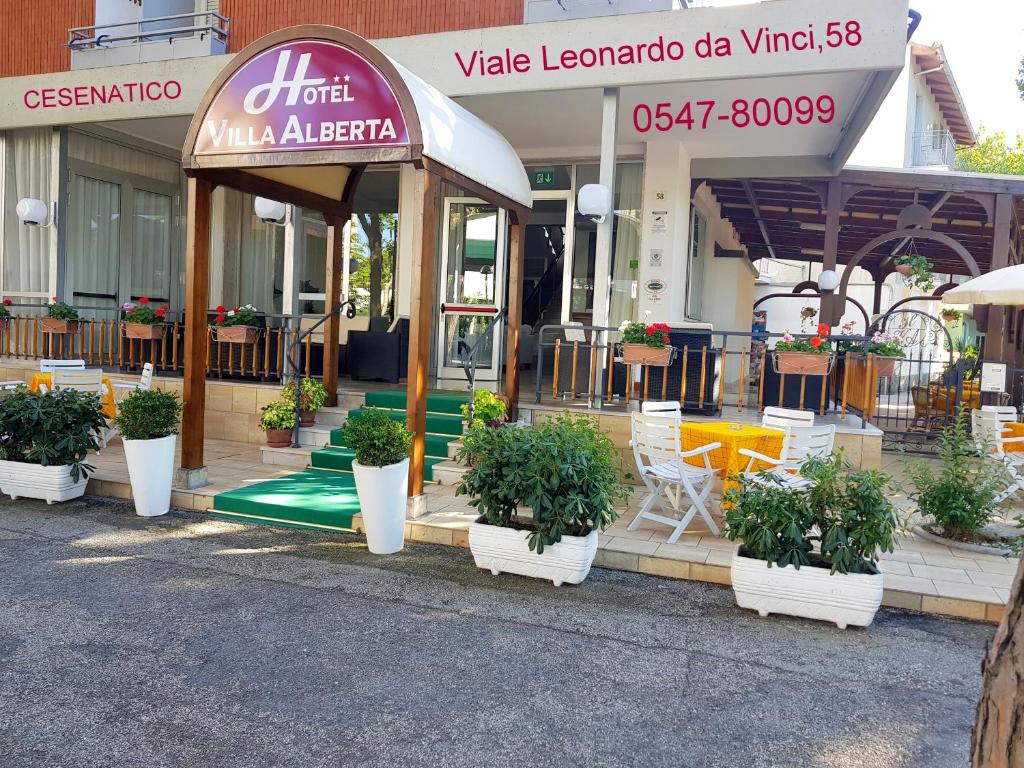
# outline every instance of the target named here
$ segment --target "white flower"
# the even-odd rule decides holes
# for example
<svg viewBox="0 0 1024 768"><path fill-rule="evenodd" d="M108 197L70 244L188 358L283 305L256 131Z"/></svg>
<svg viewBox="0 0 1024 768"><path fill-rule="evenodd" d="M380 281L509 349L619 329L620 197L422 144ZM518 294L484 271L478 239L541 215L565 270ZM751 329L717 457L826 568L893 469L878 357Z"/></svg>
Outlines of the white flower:
<svg viewBox="0 0 1024 768"><path fill-rule="evenodd" d="M652 315L652 311L650 310L645 310L644 315L644 319L648 318Z"/></svg>
<svg viewBox="0 0 1024 768"><path fill-rule="evenodd" d="M229 310L226 314L228 317L232 317L235 316L235 311L233 310Z"/></svg>
<svg viewBox="0 0 1024 768"><path fill-rule="evenodd" d="M628 320L624 320L620 325L618 329L620 331L622 331L626 329L630 323L630 321Z"/></svg>

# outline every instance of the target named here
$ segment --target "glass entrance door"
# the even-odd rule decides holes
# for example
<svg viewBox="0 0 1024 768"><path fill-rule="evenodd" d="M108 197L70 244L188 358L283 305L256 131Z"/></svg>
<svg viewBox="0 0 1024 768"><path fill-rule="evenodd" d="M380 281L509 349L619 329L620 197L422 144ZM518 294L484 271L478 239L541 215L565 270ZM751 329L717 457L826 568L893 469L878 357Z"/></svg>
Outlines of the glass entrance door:
<svg viewBox="0 0 1024 768"><path fill-rule="evenodd" d="M444 226L442 239L441 292L437 372L439 380L452 379L466 382L461 360L475 349L477 382L493 382L499 379L503 322L486 331L503 305L505 282L505 211L495 206L473 198L446 198L444 206Z"/></svg>
<svg viewBox="0 0 1024 768"><path fill-rule="evenodd" d="M70 294L59 298L79 307L107 310L98 314L86 312L82 316L89 318L113 319L119 306L119 277L122 247L121 185L105 180L77 174L72 176L70 194L72 199L67 235L66 285L71 289Z"/></svg>

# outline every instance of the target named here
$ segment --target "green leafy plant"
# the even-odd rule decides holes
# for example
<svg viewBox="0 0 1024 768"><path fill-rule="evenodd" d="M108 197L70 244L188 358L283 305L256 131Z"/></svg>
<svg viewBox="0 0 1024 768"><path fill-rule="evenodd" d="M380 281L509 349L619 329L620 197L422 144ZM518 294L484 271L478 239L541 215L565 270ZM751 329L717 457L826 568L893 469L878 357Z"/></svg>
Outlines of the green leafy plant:
<svg viewBox="0 0 1024 768"><path fill-rule="evenodd" d="M99 449L101 432L106 426L98 396L65 389L47 393L29 392L27 388L21 387L0 400L0 459L49 466L71 465L71 478L76 481L87 476L94 469L86 461L89 452Z"/></svg>
<svg viewBox="0 0 1024 768"><path fill-rule="evenodd" d="M495 526L529 530L529 548L539 553L565 536L585 536L594 530L603 529L618 517L614 506L628 499L628 491L618 478L616 451L611 440L591 417L563 414L532 427L513 425L474 427L464 439L460 457L472 464L457 489L457 494L468 495L471 503L480 513L479 522ZM518 519L518 508L532 508L532 521Z"/></svg>
<svg viewBox="0 0 1024 768"><path fill-rule="evenodd" d="M909 274L903 276L908 285L914 286L923 291L929 291L934 287L935 279L933 272L933 264L923 255L916 253L911 253L898 256L893 260L895 265L909 267Z"/></svg>
<svg viewBox="0 0 1024 768"><path fill-rule="evenodd" d="M663 323L656 323L648 325L640 322L627 322L620 326L621 338L621 343L628 344L643 344L653 348L663 348L670 342L669 333L671 327Z"/></svg>
<svg viewBox="0 0 1024 768"><path fill-rule="evenodd" d="M817 328L817 335L810 337L796 337L787 331L775 346L775 352L801 352L815 354L829 354L833 351L831 344L828 339L831 329L826 323L820 323Z"/></svg>
<svg viewBox="0 0 1024 768"><path fill-rule="evenodd" d="M319 379L305 378L301 380L299 393L300 397L300 410L304 411L313 412L320 410L326 402L328 394L326 389ZM282 389L282 399L295 403L295 381L289 383Z"/></svg>
<svg viewBox="0 0 1024 768"><path fill-rule="evenodd" d="M6 319L11 317L11 313L9 308L13 303L11 299L4 298L0 305L0 319Z"/></svg>
<svg viewBox="0 0 1024 768"><path fill-rule="evenodd" d="M215 324L222 327L231 326L243 326L258 327L258 309L250 303L242 306L231 309L226 309L223 305L216 308L217 314L215 318Z"/></svg>
<svg viewBox="0 0 1024 768"><path fill-rule="evenodd" d="M970 541L975 539L980 528L986 524L998 506L996 498L1009 479L1005 471L1000 469L997 463L985 458L986 446L979 447L968 432L962 411L956 420L943 428L937 442L937 453L940 465L937 470L922 460L909 462L908 474L914 489L910 496L917 504L920 514L928 520L929 527L936 528L946 538Z"/></svg>
<svg viewBox="0 0 1024 768"><path fill-rule="evenodd" d="M944 308L941 312L941 317L944 322L948 324L954 324L962 319L963 315L961 311L949 308Z"/></svg>
<svg viewBox="0 0 1024 768"><path fill-rule="evenodd" d="M357 461L363 466L382 467L399 463L408 457L413 435L406 429L404 422L395 420L382 410L370 408L359 413L358 417L349 417L344 426L344 436L345 444L355 451Z"/></svg>
<svg viewBox="0 0 1024 768"><path fill-rule="evenodd" d="M284 400L279 400L269 404L262 409L259 425L262 430L293 430L297 423L297 416L294 401Z"/></svg>
<svg viewBox="0 0 1024 768"><path fill-rule="evenodd" d="M47 308L47 313L48 317L59 320L75 320L79 319L79 315L76 309L60 300L55 295Z"/></svg>
<svg viewBox="0 0 1024 768"><path fill-rule="evenodd" d="M829 567L832 573L878 574L878 553L893 551L898 521L895 508L884 494L889 478L875 470L849 471L843 467L841 455L811 460L802 465L801 473L816 482L812 487L797 489L785 487L769 474L762 475L759 482L743 476L734 477L737 485L726 492L724 499L726 534L729 539L742 541L741 554L783 567L788 565Z"/></svg>
<svg viewBox="0 0 1024 768"><path fill-rule="evenodd" d="M162 438L176 433L181 417L182 405L177 396L173 393L156 390L135 390L119 404L116 419L116 423L124 439L133 440L146 440Z"/></svg>
<svg viewBox="0 0 1024 768"><path fill-rule="evenodd" d="M505 420L507 413L507 403L489 390L479 389L474 392L473 401L473 420L471 426L487 425L495 426ZM460 406L460 412L467 422L470 418L470 405L466 403Z"/></svg>
<svg viewBox="0 0 1024 768"><path fill-rule="evenodd" d="M140 297L137 304L127 302L122 305L124 312L124 321L131 323L136 323L148 325L155 325L165 322L168 307L166 304L156 308L152 307L148 298L144 297Z"/></svg>
<svg viewBox="0 0 1024 768"><path fill-rule="evenodd" d="M876 331L869 341L856 345L855 349L866 354L871 353L879 356L903 358L905 354L903 343L899 336L881 331Z"/></svg>

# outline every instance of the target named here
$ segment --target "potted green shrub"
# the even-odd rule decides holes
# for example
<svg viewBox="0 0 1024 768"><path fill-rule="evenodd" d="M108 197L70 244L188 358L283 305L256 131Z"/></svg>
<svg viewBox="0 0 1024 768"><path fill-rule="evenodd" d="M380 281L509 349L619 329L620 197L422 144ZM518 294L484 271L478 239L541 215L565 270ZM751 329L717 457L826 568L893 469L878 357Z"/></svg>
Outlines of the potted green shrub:
<svg viewBox="0 0 1024 768"><path fill-rule="evenodd" d="M476 565L497 575L504 572L552 580L556 587L564 583L578 584L587 577L597 550L598 532L617 519L616 504L625 502L629 494L618 478L616 453L612 442L592 417L563 414L534 427L515 425L473 427L465 438L459 457L471 464L456 492L467 496L480 515L470 527L469 541Z"/></svg>
<svg viewBox="0 0 1024 768"><path fill-rule="evenodd" d="M833 350L828 338L831 328L825 323L820 323L817 328L817 335L808 338L794 336L787 331L777 343L773 351L773 363L777 373L787 374L825 376L830 372L834 359Z"/></svg>
<svg viewBox="0 0 1024 768"><path fill-rule="evenodd" d="M392 554L403 549L408 494L409 452L412 436L403 422L391 419L387 413L377 409L368 409L348 419L344 427L344 442L356 453L352 465L367 544L370 552L376 554Z"/></svg>
<svg viewBox="0 0 1024 768"><path fill-rule="evenodd" d="M303 378L300 383L298 404L299 412L299 425L305 427L313 426L315 422L316 412L320 410L326 402L328 393L320 380L311 378ZM282 399L296 403L296 386L294 381L289 383L282 389Z"/></svg>
<svg viewBox="0 0 1024 768"><path fill-rule="evenodd" d="M484 425L496 426L505 420L507 413L507 403L493 392L483 389L479 389L474 392L472 404L466 403L460 405L460 411L465 421L470 427Z"/></svg>
<svg viewBox="0 0 1024 768"><path fill-rule="evenodd" d="M250 303L233 309L227 309L223 306L218 306L214 322L217 341L227 343L254 343L258 337L259 325L257 308Z"/></svg>
<svg viewBox="0 0 1024 768"><path fill-rule="evenodd" d="M941 317L944 323L952 325L960 321L964 314L960 311L948 307L941 310Z"/></svg>
<svg viewBox="0 0 1024 768"><path fill-rule="evenodd" d="M879 552L893 552L897 518L895 509L884 493L889 479L876 470L848 471L843 468L841 455L809 460L800 471L814 482L812 487L798 488L783 486L766 474L757 479L736 476L736 486L727 492L724 499L726 534L730 540L742 542L731 559L731 581L738 606L756 610L762 616L777 613L833 622L841 629L849 625L866 626L872 622L883 596L883 577L877 566Z"/></svg>
<svg viewBox="0 0 1024 768"><path fill-rule="evenodd" d="M639 322L627 322L620 326L621 338L620 343L623 362L628 365L639 364L643 365L664 366L671 365L675 349L669 345L669 325L662 323L647 324Z"/></svg>
<svg viewBox="0 0 1024 768"><path fill-rule="evenodd" d="M177 396L169 392L139 389L134 391L119 404L116 422L122 438L136 512L140 516L157 516L168 513L174 472L177 430L180 421L182 406Z"/></svg>
<svg viewBox="0 0 1024 768"><path fill-rule="evenodd" d="M297 424L297 420L294 401L282 399L269 404L262 409L259 425L266 433L266 439L268 447L281 448L291 446L292 442L293 432Z"/></svg>
<svg viewBox="0 0 1024 768"><path fill-rule="evenodd" d="M150 305L150 300L146 297L140 297L137 304L127 302L121 306L124 312L122 326L124 336L129 339L156 340L163 339L166 329L166 314L169 306L165 305L155 308Z"/></svg>
<svg viewBox="0 0 1024 768"><path fill-rule="evenodd" d="M55 295L47 308L47 316L42 319L42 329L44 333L65 335L77 333L80 325L78 312L75 308L63 302Z"/></svg>
<svg viewBox="0 0 1024 768"><path fill-rule="evenodd" d="M86 460L89 452L99 450L102 431L106 426L98 396L71 390L58 390L43 394L20 387L0 400L0 491L14 499L20 497L44 499L50 504L78 497L84 494L88 475L93 470Z"/></svg>

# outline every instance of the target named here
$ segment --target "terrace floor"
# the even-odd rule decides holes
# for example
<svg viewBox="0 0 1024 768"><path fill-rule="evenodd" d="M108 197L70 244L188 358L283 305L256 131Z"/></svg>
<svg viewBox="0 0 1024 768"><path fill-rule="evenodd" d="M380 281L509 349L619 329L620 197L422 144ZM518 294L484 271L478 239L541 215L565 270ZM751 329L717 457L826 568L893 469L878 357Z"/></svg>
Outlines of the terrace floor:
<svg viewBox="0 0 1024 768"><path fill-rule="evenodd" d="M895 552L884 554L881 561L885 579L884 605L996 623L1001 618L1019 560L970 552L925 540L911 533L899 538ZM645 494L639 487L621 512L621 518L601 534L595 566L721 584L730 584L730 558L736 544L712 535L697 519L675 545L666 543L670 528L645 520L635 532L626 530ZM198 490L174 489L171 502L176 507L201 511L211 510L216 494L245 485L291 474L296 468L261 463L260 445L207 439L205 451L210 484ZM407 539L468 548L468 528L476 515L464 497L456 496L452 485L427 486L427 514L407 524ZM89 483L88 493L130 500L131 493L122 445L117 439L91 460L96 470ZM883 454L883 470L894 478L896 488L905 487L902 456ZM892 497L897 506L909 512L910 504L904 493L896 491ZM353 524L358 530L362 522L357 516Z"/></svg>

